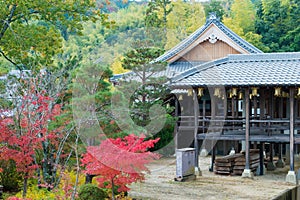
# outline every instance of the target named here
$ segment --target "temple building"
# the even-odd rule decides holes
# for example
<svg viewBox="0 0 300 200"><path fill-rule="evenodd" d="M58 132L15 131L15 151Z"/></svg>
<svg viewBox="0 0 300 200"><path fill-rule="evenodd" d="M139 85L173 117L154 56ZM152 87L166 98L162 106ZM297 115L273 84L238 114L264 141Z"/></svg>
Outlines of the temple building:
<svg viewBox="0 0 300 200"><path fill-rule="evenodd" d="M267 146L269 159L268 168L272 170L277 166L282 167L284 163L283 156L283 149L291 166L286 178L288 182L297 183L294 166L294 154L298 153L296 148L300 141L298 133L300 122L299 102L300 96L300 53L264 53L238 36L230 30L213 15L207 20L206 24L176 46L155 60L168 62L168 68L172 68L178 73L172 78L169 86L172 90L176 97L176 114L179 119L176 125L176 148L195 147L196 151L195 168L199 168L198 159L199 151L210 152L212 156L212 163L211 170L213 170L216 152L226 155L232 150L245 152L245 166L242 173L242 177L253 177L253 171L251 167L250 158L251 149L259 149L260 154L258 174L264 174L264 151ZM274 163L273 158L276 152L278 156L278 163Z"/></svg>
<svg viewBox="0 0 300 200"><path fill-rule="evenodd" d="M212 164L210 170L214 171L215 154L227 155L231 151L244 152L245 166L241 173L243 177L253 177L253 171L251 161L251 150L256 149L259 153L259 165L256 172L260 175L264 174L264 153L267 152L268 162L267 168L271 170L277 167L283 167L285 162L289 162L289 171L286 177L287 182L297 183L294 165L294 155L298 153L297 147L300 142L300 136L298 132L300 125L300 52L286 53L264 53L240 37L220 22L216 16L211 14L205 24L177 45L159 57L155 61L164 61L168 63L167 70L163 73L170 79L169 86L175 100L175 113L178 118L175 128L175 137L176 148L194 147L196 151L195 155L195 167L199 170L198 155L210 153L212 158ZM275 154L278 158L277 163L273 162Z"/></svg>

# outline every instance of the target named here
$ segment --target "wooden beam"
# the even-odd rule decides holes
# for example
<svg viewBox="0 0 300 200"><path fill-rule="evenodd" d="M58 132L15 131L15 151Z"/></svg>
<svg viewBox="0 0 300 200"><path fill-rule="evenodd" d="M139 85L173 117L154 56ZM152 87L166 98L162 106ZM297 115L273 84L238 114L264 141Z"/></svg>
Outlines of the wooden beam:
<svg viewBox="0 0 300 200"><path fill-rule="evenodd" d="M249 163L250 155L250 122L250 105L249 92L249 88L245 88L245 116L246 120L245 127L245 149L246 147L245 158L246 162L245 163L245 169L250 169L250 161Z"/></svg>
<svg viewBox="0 0 300 200"><path fill-rule="evenodd" d="M194 140L195 156L195 168L196 166L199 170L199 165L198 161L199 155L199 148L197 134L198 136L198 128L199 124L198 120L199 114L199 107L197 95L197 91L195 88L193 91L193 96L194 112Z"/></svg>
<svg viewBox="0 0 300 200"><path fill-rule="evenodd" d="M294 88L290 88L290 119L290 171L294 171Z"/></svg>

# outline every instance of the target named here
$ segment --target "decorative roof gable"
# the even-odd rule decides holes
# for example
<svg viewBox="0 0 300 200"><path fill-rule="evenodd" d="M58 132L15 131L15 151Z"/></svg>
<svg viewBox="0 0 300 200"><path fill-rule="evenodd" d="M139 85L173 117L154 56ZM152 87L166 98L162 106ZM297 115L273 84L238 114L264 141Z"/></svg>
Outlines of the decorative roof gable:
<svg viewBox="0 0 300 200"><path fill-rule="evenodd" d="M218 41L222 41L230 46L238 52L242 54L249 54L262 53L262 51L252 45L240 37L228 28L222 23L220 21L214 14L211 14L207 21L205 25L201 27L193 33L187 38L171 49L156 59L155 61L166 61L170 63L175 62L190 51L195 47L205 41L209 41L212 45Z"/></svg>

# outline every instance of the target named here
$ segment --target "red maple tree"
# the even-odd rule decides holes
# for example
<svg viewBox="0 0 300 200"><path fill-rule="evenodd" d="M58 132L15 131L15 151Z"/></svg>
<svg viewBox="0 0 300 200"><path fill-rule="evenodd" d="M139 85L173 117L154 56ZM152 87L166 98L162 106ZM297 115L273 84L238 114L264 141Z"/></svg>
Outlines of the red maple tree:
<svg viewBox="0 0 300 200"><path fill-rule="evenodd" d="M147 151L150 148L154 146L154 144L158 142L159 138L153 140L149 140L145 141L145 136L143 135L139 137L133 134L128 135L123 138L111 139L107 139L101 142L100 146L91 146L87 147L87 152L83 156L81 160L83 166L85 166L85 173L88 174L97 176L96 180L101 188L110 188L112 191L112 198L114 199L113 189L117 186L119 192L124 192L129 190L128 185L132 183L144 180L144 172L149 172L149 169L145 165L156 159L160 157L158 154Z"/></svg>
<svg viewBox="0 0 300 200"><path fill-rule="evenodd" d="M39 166L36 160L36 152L43 149L43 142L47 141L47 142L57 146L59 137L58 130L49 130L49 123L54 120L56 116L60 115L61 111L60 105L49 106L53 101L51 97L46 96L44 92L37 93L36 90L24 96L20 107L18 108L20 112L16 112L14 116L2 119L0 119L0 160L12 160L15 162L18 172L21 172L24 176L23 196L26 196L27 184L28 178L32 176L35 171Z"/></svg>

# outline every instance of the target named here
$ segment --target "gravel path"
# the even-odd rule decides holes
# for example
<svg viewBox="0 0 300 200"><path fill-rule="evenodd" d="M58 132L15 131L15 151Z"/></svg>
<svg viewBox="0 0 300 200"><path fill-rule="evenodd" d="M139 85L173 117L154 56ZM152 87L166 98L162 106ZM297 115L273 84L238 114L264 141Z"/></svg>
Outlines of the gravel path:
<svg viewBox="0 0 300 200"><path fill-rule="evenodd" d="M175 158L163 158L149 165L152 174L147 175L144 183L137 183L132 186L128 196L141 200L198 200L224 200L229 199L236 200L240 199L247 200L262 200L271 199L284 191L293 187L293 185L285 182L285 178L288 168L280 169L276 169L276 171L270 172L263 176L255 176L253 180L242 178L239 176L223 176L212 173L208 170L210 162L210 157L200 157L199 161L202 174L202 176L198 176L195 181L183 182L175 182L174 180L176 169Z"/></svg>

